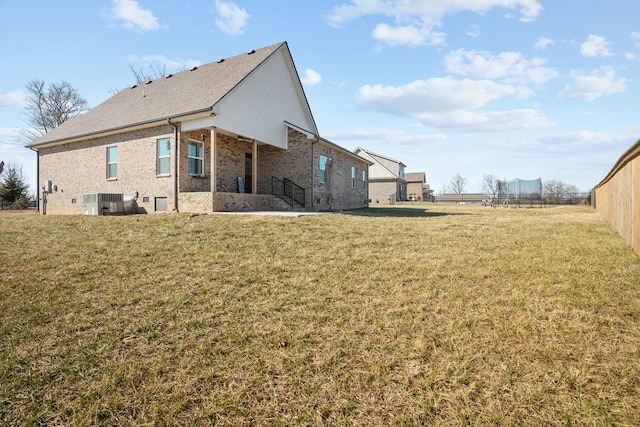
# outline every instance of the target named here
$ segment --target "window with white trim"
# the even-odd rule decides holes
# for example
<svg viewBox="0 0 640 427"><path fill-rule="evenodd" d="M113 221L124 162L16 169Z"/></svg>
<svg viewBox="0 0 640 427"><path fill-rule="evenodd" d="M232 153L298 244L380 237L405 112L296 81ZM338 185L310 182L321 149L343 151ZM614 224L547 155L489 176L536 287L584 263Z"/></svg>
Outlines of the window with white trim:
<svg viewBox="0 0 640 427"><path fill-rule="evenodd" d="M170 173L170 164L171 146L171 142L169 138L165 138L157 140L157 173L158 175Z"/></svg>
<svg viewBox="0 0 640 427"><path fill-rule="evenodd" d="M117 146L112 147L107 147L107 179L113 179L117 178L117 159L118 157Z"/></svg>
<svg viewBox="0 0 640 427"><path fill-rule="evenodd" d="M364 169L362 172L362 189L366 189L366 172Z"/></svg>
<svg viewBox="0 0 640 427"><path fill-rule="evenodd" d="M357 167L353 166L351 168L351 184L352 188L355 188L356 184L356 168Z"/></svg>
<svg viewBox="0 0 640 427"><path fill-rule="evenodd" d="M193 175L198 175L200 176L204 174L204 168L203 170L204 160L204 144L201 142L193 140L188 140L188 174Z"/></svg>

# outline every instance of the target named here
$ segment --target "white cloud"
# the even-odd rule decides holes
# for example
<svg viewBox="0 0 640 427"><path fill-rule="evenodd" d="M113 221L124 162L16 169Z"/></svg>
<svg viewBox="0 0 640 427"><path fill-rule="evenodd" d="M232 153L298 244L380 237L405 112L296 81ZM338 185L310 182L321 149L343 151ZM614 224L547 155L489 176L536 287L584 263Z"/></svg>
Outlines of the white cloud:
<svg viewBox="0 0 640 427"><path fill-rule="evenodd" d="M604 37L596 35L589 35L587 41L582 44L580 50L582 55L586 57L606 57L614 55L610 50L608 41Z"/></svg>
<svg viewBox="0 0 640 427"><path fill-rule="evenodd" d="M476 25L471 25L465 32L465 34L470 37L476 38L480 36L481 35L481 31L480 27Z"/></svg>
<svg viewBox="0 0 640 427"><path fill-rule="evenodd" d="M399 19L406 19L412 17L423 17L440 19L447 14L463 11L472 11L478 13L483 13L491 9L500 7L510 9L519 9L522 21L534 21L542 10L541 4L536 0L459 0L455 1L447 0L351 0L350 3L344 3L334 7L329 19L330 24L337 26L364 16L381 14Z"/></svg>
<svg viewBox="0 0 640 427"><path fill-rule="evenodd" d="M632 40L635 42L636 42L636 46L640 47L640 31L635 31L631 33L630 38Z"/></svg>
<svg viewBox="0 0 640 427"><path fill-rule="evenodd" d="M142 32L156 30L160 27L157 19L150 10L141 9L136 0L112 0L113 5L112 12L114 17L122 21L126 29L133 29Z"/></svg>
<svg viewBox="0 0 640 427"><path fill-rule="evenodd" d="M373 32L374 37L393 46L404 45L415 46L427 44L435 45L444 43L445 34L433 31L437 27L441 27L444 16L458 12L467 11L482 13L494 8L517 9L520 13L520 21L531 21L536 19L543 7L535 0L458 0L454 2L450 0L352 0L348 3L344 3L334 7L328 18L329 24L335 27L339 27L350 21L369 15L381 15L393 20L393 25L386 23L379 23Z"/></svg>
<svg viewBox="0 0 640 427"><path fill-rule="evenodd" d="M630 60L635 60L636 58L636 54L632 52L625 52L624 57L625 55L625 59Z"/></svg>
<svg viewBox="0 0 640 427"><path fill-rule="evenodd" d="M356 103L363 108L409 117L415 117L426 110L435 112L479 108L506 95L514 95L517 91L515 87L506 85L501 85L488 80L473 80L469 79L457 80L451 77L418 80L403 86L366 85L360 88L356 96Z"/></svg>
<svg viewBox="0 0 640 427"><path fill-rule="evenodd" d="M554 42L552 39L544 37L539 37L535 44L534 45L534 49L537 50L544 50L548 47L554 44Z"/></svg>
<svg viewBox="0 0 640 427"><path fill-rule="evenodd" d="M504 52L494 56L485 51L474 51L459 49L449 53L444 60L447 70L452 73L476 78L489 79L503 79L507 81L515 81L523 83L541 84L559 76L558 72L551 68L543 66L549 61L545 58L534 58L528 59L518 52Z"/></svg>
<svg viewBox="0 0 640 427"><path fill-rule="evenodd" d="M333 140L352 141L379 141L395 145L421 145L439 142L447 139L447 136L442 134L422 134L414 135L408 134L406 130L386 128L355 128L346 130L328 132L324 135Z"/></svg>
<svg viewBox="0 0 640 427"><path fill-rule="evenodd" d="M0 94L0 107L17 110L20 110L25 107L26 94L20 91L11 91L4 94Z"/></svg>
<svg viewBox="0 0 640 427"><path fill-rule="evenodd" d="M322 76L317 72L311 69L306 69L303 76L301 78L302 83L305 84L309 86L313 86L320 83L322 79Z"/></svg>
<svg viewBox="0 0 640 427"><path fill-rule="evenodd" d="M189 69L202 64L202 62L189 58L190 59L177 58L171 59L159 54L154 55L145 55L141 57L134 55L128 55L128 61L134 63L138 63L153 66L153 67L157 66L171 70L182 70Z"/></svg>
<svg viewBox="0 0 640 427"><path fill-rule="evenodd" d="M590 181L595 184L595 180L603 178L606 173L614 164L618 156L622 154L631 144L637 140L637 134L621 134L604 132L584 131L577 131L557 134L553 134L538 138L535 150L538 154L549 155L566 155L573 156L577 153L581 153L582 163L586 168L601 169L601 175L591 176Z"/></svg>
<svg viewBox="0 0 640 427"><path fill-rule="evenodd" d="M10 140L15 140L19 135L20 130L17 128L0 128L0 140L6 143ZM7 149L10 147L6 147Z"/></svg>
<svg viewBox="0 0 640 427"><path fill-rule="evenodd" d="M559 98L568 99L585 99L589 101L608 95L625 92L628 84L631 80L618 76L613 68L608 66L603 66L586 75L575 72L572 73L572 81L566 84L564 88L558 96Z"/></svg>
<svg viewBox="0 0 640 427"><path fill-rule="evenodd" d="M540 142L546 145L561 145L567 147L571 150L593 146L611 145L622 141L626 142L629 137L623 136L617 136L605 132L583 131L562 133L539 138Z"/></svg>
<svg viewBox="0 0 640 427"><path fill-rule="evenodd" d="M536 110L526 109L507 111L477 111L489 103L507 96L520 97L528 95L527 90L515 86L499 84L489 80L455 79L451 77L415 81L403 86L366 85L360 88L356 95L356 103L360 108L407 118L417 119L429 126L466 131L478 131L518 129L550 125L549 121Z"/></svg>
<svg viewBox="0 0 640 427"><path fill-rule="evenodd" d="M410 47L414 47L424 45L440 45L444 44L445 34L433 31L433 27L425 25L421 27L417 27L413 25L401 26L392 27L383 23L377 25L372 34L374 38L391 46L398 46L405 45Z"/></svg>
<svg viewBox="0 0 640 427"><path fill-rule="evenodd" d="M505 111L478 111L460 110L438 114L425 113L419 117L424 123L435 127L457 131L468 132L486 132L503 131L517 129L526 129L544 127L551 125L551 121L542 115L539 111L532 109L517 109Z"/></svg>
<svg viewBox="0 0 640 427"><path fill-rule="evenodd" d="M242 35L247 24L248 19L250 16L245 9L240 8L234 3L221 0L215 0L215 13L219 16L215 21L217 27L225 33L232 35Z"/></svg>

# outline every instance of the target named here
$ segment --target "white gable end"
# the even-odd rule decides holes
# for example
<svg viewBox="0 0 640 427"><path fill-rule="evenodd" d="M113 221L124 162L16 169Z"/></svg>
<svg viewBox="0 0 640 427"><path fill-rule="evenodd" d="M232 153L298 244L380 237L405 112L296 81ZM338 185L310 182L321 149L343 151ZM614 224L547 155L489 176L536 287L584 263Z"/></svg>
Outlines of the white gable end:
<svg viewBox="0 0 640 427"><path fill-rule="evenodd" d="M256 139L264 143L287 149L287 134L285 120L302 128L317 132L307 103L294 70L289 65L286 50L281 49L271 56L213 107L217 114L214 119L215 126L249 138Z"/></svg>
<svg viewBox="0 0 640 427"><path fill-rule="evenodd" d="M356 154L368 160L373 164L368 167L368 173L370 179L375 178L397 178L385 165L381 164L381 158L373 155L365 150L357 149Z"/></svg>
<svg viewBox="0 0 640 427"><path fill-rule="evenodd" d="M375 162L372 166L369 167L369 174L370 178L398 178L391 171L379 163Z"/></svg>
<svg viewBox="0 0 640 427"><path fill-rule="evenodd" d="M376 156L374 156L375 160L381 165L381 167L387 171L386 174L390 175L388 176L398 177L398 163L389 159L386 159L382 157Z"/></svg>

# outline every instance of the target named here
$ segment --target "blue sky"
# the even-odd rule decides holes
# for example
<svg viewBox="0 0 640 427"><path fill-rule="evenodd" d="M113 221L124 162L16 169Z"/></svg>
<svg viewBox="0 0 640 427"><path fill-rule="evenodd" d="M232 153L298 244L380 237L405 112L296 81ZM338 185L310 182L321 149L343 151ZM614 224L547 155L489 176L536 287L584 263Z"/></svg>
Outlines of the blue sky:
<svg viewBox="0 0 640 427"><path fill-rule="evenodd" d="M26 125L23 109L26 83L32 79L71 83L93 107L110 97L112 92L135 83L130 68L166 67L168 74L287 40L320 135L350 150L360 147L404 162L407 172L426 172L429 185L439 194L457 173L468 180L467 191L478 192L484 173L505 179L561 180L587 192L605 176L623 152L640 137L640 120L635 100L640 99L640 21L640 2L628 0L314 0L186 0L181 2L164 0L0 0L1 77L0 82L0 160L21 165L29 183L35 187L35 154L15 142L16 131Z"/></svg>

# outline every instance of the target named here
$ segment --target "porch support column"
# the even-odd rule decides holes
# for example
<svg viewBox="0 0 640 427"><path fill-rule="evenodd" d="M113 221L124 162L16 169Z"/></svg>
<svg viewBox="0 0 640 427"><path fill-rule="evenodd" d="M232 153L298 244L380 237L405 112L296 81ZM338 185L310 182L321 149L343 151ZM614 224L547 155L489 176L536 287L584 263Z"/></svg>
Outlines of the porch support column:
<svg viewBox="0 0 640 427"><path fill-rule="evenodd" d="M217 136L216 127L212 127L210 130L211 152L210 167L210 191L213 193L217 191L217 179L216 181L217 170L216 166L217 160Z"/></svg>
<svg viewBox="0 0 640 427"><path fill-rule="evenodd" d="M258 146L257 142L254 138L252 141L252 180L251 184L252 194L257 194L257 182L258 170L257 172L258 158L257 160L258 152L257 148Z"/></svg>

